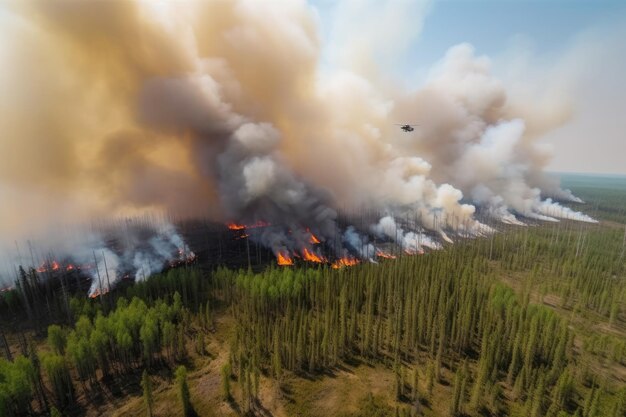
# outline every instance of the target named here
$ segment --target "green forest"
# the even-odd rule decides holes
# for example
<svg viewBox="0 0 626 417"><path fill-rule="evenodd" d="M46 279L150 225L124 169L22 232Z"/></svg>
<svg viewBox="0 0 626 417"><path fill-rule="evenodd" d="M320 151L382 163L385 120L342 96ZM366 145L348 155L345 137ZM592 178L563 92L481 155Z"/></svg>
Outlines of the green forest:
<svg viewBox="0 0 626 417"><path fill-rule="evenodd" d="M626 417L626 188L622 182L603 187L566 177L563 182L589 203L577 207L602 221L598 224L570 222L500 227L500 232L483 238L461 239L439 251L337 269L325 266L270 267L261 271L180 267L95 299L64 293L49 300L34 271L23 270L16 290L3 292L0 301L0 416L81 416L85 415L178 416L435 416Z"/></svg>

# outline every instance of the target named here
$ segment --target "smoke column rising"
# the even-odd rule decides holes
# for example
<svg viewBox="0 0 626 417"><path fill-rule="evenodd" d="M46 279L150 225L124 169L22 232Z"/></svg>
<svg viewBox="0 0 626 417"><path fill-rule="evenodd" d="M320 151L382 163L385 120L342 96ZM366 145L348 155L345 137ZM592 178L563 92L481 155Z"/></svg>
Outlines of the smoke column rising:
<svg viewBox="0 0 626 417"><path fill-rule="evenodd" d="M399 242L408 252L419 252L424 247L437 248L453 234L472 236L490 231L475 218L476 208L505 223L523 224L526 218L552 221L561 218L592 222L592 218L559 205L555 200L580 201L541 173L551 156L540 140L542 133L561 124L568 111L534 120L533 104L508 95L506 86L492 75L490 58L476 55L470 44L451 47L424 85L412 92L382 74L365 42L336 67L320 71L323 52L315 10L303 1L269 1L238 0L182 3L118 1L102 2L50 1L10 2L2 8L3 69L0 75L0 132L0 210L2 239L6 248L15 240L41 232L51 223L158 211L247 223L265 221L277 226L250 235L277 253L315 251L305 231L307 227L341 257L345 251L336 236L365 260L377 251L366 235L370 233ZM131 259L107 261L135 265L137 277L148 275L185 243L167 226L148 241L149 251L136 245ZM357 214L363 209L386 214L373 220L370 230L342 229L337 225L338 209ZM411 135L400 131L394 123L419 121L420 125ZM396 220L409 216L419 221L409 230L396 226ZM389 5L386 16L397 16ZM148 252L159 260L146 261Z"/></svg>

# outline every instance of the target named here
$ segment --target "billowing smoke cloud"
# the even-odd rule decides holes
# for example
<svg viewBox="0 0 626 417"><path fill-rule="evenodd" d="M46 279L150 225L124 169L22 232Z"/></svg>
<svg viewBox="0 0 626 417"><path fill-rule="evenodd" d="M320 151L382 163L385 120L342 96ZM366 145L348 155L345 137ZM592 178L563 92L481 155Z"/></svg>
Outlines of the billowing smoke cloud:
<svg viewBox="0 0 626 417"><path fill-rule="evenodd" d="M398 226L394 218L390 216L385 216L376 224L372 226L372 231L380 237L387 237L398 243L403 250L410 254L423 253L423 247L426 247L434 249L441 249L441 244L435 241L430 237L420 232L405 232L402 227ZM449 239L443 234L444 238Z"/></svg>
<svg viewBox="0 0 626 417"><path fill-rule="evenodd" d="M490 60L485 57L476 57L471 45L463 44L450 49L423 89L404 98L400 113L412 120L424 109L423 115L430 120L419 132L419 140L400 144L407 150L421 155L433 165L432 176L437 180L450 182L463 192L464 197L473 204L486 209L488 213L508 223L518 224L522 222L516 216L545 220L564 218L585 221L594 221L587 216L566 209L549 199L543 200L545 196L573 202L583 202L566 190L562 190L541 173L547 160L545 148L538 141L538 136L526 130L526 122L518 118L510 118L511 108L504 85L490 73Z"/></svg>
<svg viewBox="0 0 626 417"><path fill-rule="evenodd" d="M549 199L580 201L541 173L550 157L538 139L552 122L529 118L522 101L508 102L506 86L491 74L489 58L476 56L470 45L452 47L424 86L410 93L388 80L382 81L365 44L359 44L354 64L319 71L323 54L315 11L303 1L265 2L238 0L207 2L92 2L58 1L13 2L1 9L3 70L0 74L0 132L0 214L3 240L7 242L36 234L52 222L81 220L157 211L252 224L263 220L273 226L251 230L250 236L278 253L323 258L310 236L320 240L337 258L349 254L371 260L379 250L371 238L394 240L407 252L417 253L426 248L436 249L456 236L475 236L494 231L476 219L476 209L506 223L522 224L528 219L553 220L560 218L594 221ZM107 244L95 251L98 272L115 269L114 281L129 269L138 280L160 269L186 247L174 229L167 225L153 228L149 234L133 232L130 244L116 251ZM370 226L359 228L339 226L339 215L364 217ZM420 124L412 134L403 133L393 123L417 120ZM397 14L390 5L385 14L394 22Z"/></svg>
<svg viewBox="0 0 626 417"><path fill-rule="evenodd" d="M5 263L2 267L6 279L17 279L18 266L35 269L45 277L69 272L78 273L91 278L90 295L106 293L123 278L140 281L167 268L194 262L196 256L170 222L165 219L153 218L146 219L134 218L115 222L67 227L49 226L53 234L35 241L28 240L23 247L16 242L14 248L4 247Z"/></svg>

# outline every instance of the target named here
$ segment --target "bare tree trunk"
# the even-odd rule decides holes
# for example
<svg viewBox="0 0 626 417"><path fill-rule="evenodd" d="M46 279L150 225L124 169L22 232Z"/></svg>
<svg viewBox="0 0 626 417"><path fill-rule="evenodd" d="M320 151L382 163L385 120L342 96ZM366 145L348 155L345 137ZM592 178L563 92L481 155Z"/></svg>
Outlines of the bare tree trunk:
<svg viewBox="0 0 626 417"><path fill-rule="evenodd" d="M8 361L13 361L8 342L4 333L1 329L0 331L0 343L1 341L4 349L5 357Z"/></svg>

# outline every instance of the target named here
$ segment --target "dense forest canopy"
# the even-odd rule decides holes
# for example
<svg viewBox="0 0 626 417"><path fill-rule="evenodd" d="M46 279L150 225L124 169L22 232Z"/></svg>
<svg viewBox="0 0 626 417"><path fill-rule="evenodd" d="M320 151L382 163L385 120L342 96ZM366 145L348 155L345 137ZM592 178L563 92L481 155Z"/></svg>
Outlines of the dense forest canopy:
<svg viewBox="0 0 626 417"><path fill-rule="evenodd" d="M0 415L73 415L114 414L107 395L113 392L121 398L143 396L143 400L127 411L131 414L263 415L269 390L285 404L280 409L286 415L317 415L307 410L306 400L293 395L309 379L322 386L352 368L356 373L369 369L392 382L383 393L361 392L358 409L343 413L350 416L401 415L469 415L620 417L626 414L626 278L624 198L596 187L580 188L597 198L589 206L603 222L599 226L569 222L531 227L512 227L488 237L461 241L440 251L348 267L271 267L260 271L184 266L95 298L65 293L54 299L47 298L35 271L22 271L22 280L15 290L2 294L1 302ZM217 381L208 395L198 396L204 380ZM177 395L167 395L170 385Z"/></svg>

